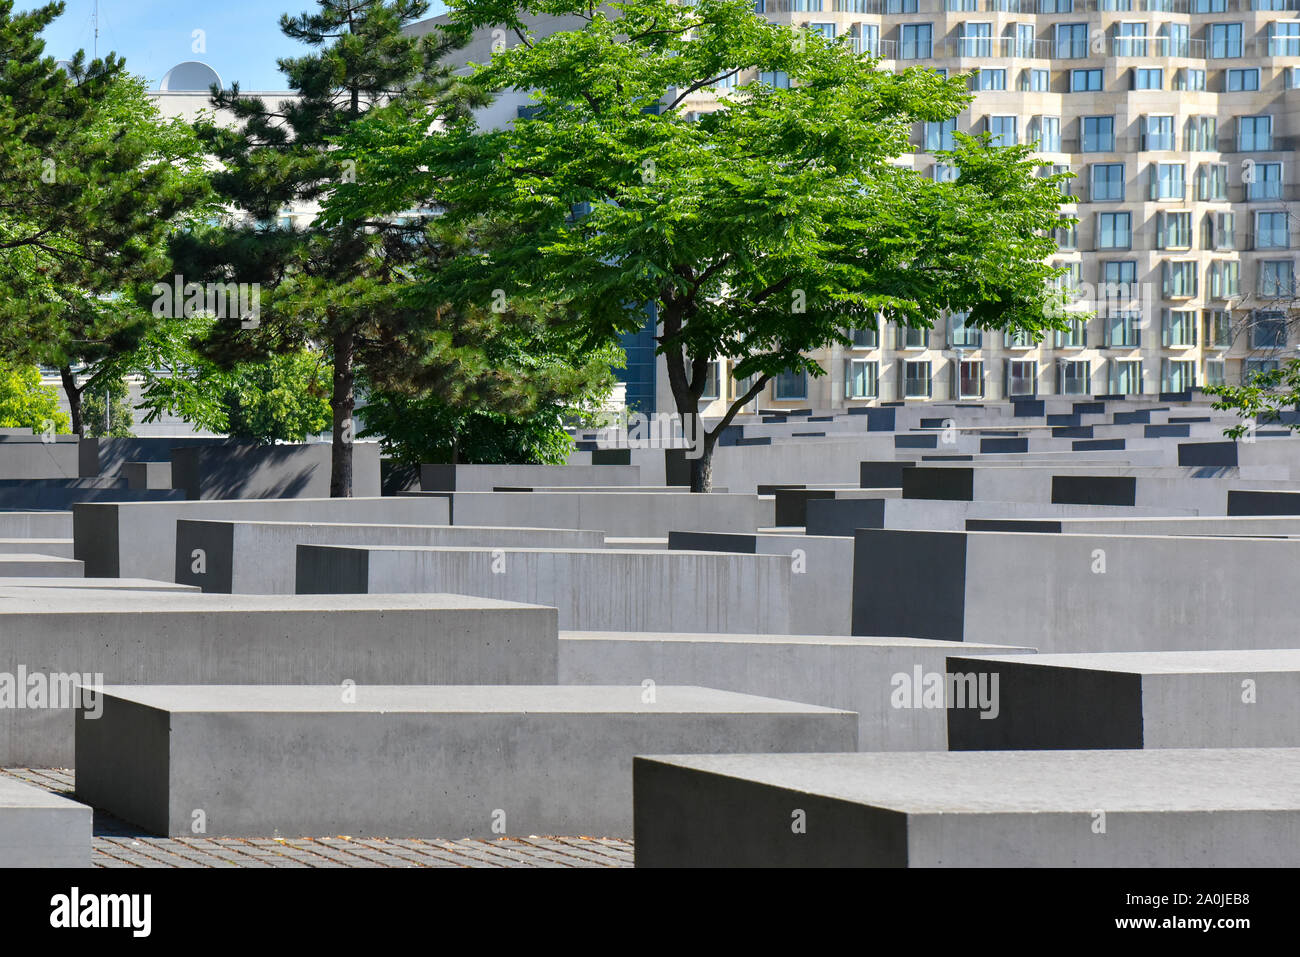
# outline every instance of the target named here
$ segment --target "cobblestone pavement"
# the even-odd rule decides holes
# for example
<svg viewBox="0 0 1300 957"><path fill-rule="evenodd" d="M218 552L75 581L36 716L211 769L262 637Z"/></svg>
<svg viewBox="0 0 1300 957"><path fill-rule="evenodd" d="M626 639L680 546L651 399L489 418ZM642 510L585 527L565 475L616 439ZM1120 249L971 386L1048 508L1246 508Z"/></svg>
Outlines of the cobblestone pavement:
<svg viewBox="0 0 1300 957"><path fill-rule="evenodd" d="M140 829L97 809L94 815L92 862L96 867L286 867L631 867L634 847L630 841L587 837L545 837L447 840L441 839L356 838L344 836L309 838L160 838L140 833ZM74 771L66 769L8 769L1 773L72 798Z"/></svg>

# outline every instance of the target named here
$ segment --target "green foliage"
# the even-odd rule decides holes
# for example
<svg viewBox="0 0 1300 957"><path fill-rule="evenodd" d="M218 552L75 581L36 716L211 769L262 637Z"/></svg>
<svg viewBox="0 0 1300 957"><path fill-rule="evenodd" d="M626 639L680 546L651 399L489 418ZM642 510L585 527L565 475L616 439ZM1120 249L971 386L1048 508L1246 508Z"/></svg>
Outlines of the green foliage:
<svg viewBox="0 0 1300 957"><path fill-rule="evenodd" d="M1215 409L1235 412L1245 421L1224 431L1226 437L1239 439L1250 434L1255 425L1278 424L1281 412L1293 412L1300 408L1300 358L1288 360L1277 370L1256 373L1240 386L1224 385L1207 387L1202 391L1219 398L1211 405ZM1300 431L1300 423L1288 422L1286 427Z"/></svg>
<svg viewBox="0 0 1300 957"><path fill-rule="evenodd" d="M1062 296L1052 286L1053 229L1061 223L1061 176L1043 176L1029 146L993 147L988 137L957 136L957 148L941 158L962 170L956 181L940 182L901 164L915 123L953 118L971 102L965 77L944 78L924 67L887 72L841 43L770 25L747 0L630 0L612 5L618 19L573 0L505 4L496 0L453 0L451 17L459 29L503 23L521 40L479 67L470 80L490 93L512 88L533 90L538 111L507 129L481 132L468 122L431 130L426 118L387 111L373 114L342 139L342 153L358 161L358 182L341 186L327 205L326 223L397 211L437 194L453 224L487 218L510 224L472 257L461 257L425 278L430 300L485 303L493 293L552 304L562 328L591 345L608 344L643 321L642 303L657 306L659 345L678 412L695 414L715 356L735 357L737 378L754 376L752 387L707 436L703 469L719 432L770 378L788 367L824 374L806 354L849 340L849 329L886 318L912 326L930 326L943 309L970 309L972 326L1040 331L1062 325ZM714 82L753 70L787 72L789 89L746 82L694 120L691 95ZM523 13L573 13L581 27L538 39L526 36Z"/></svg>
<svg viewBox="0 0 1300 957"><path fill-rule="evenodd" d="M16 365L0 362L0 428L29 428L35 433L66 433L70 431L69 417L59 409L57 389L42 384L39 368L33 365Z"/></svg>
<svg viewBox="0 0 1300 957"><path fill-rule="evenodd" d="M203 430L258 441L298 441L327 429L330 421L328 367L319 351L298 350L231 365L219 363L205 356L205 343L219 321L204 315L186 319L170 320L152 328L133 352L119 356L104 366L104 375L135 375L142 379L142 395L138 408L144 411L143 423L155 422L165 414L176 416Z"/></svg>
<svg viewBox="0 0 1300 957"><path fill-rule="evenodd" d="M91 437L133 437L134 411L128 400L129 391L127 384L122 378L103 380L101 385L93 391L84 392L82 410L84 421L84 435Z"/></svg>
<svg viewBox="0 0 1300 957"><path fill-rule="evenodd" d="M321 354L304 350L292 353L273 356L264 362L239 364L224 396L228 411L228 432L233 437L264 441L280 440L298 442L329 429L331 421L329 401L329 369Z"/></svg>

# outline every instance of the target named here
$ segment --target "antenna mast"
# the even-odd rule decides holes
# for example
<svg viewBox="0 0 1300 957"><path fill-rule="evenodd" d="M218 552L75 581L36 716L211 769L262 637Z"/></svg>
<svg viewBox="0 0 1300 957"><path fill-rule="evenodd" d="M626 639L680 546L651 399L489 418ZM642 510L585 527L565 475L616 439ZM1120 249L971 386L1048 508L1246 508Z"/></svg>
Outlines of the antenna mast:
<svg viewBox="0 0 1300 957"><path fill-rule="evenodd" d="M97 59L98 55L99 17L99 0L94 0L93 25L94 31L93 54L93 58Z"/></svg>

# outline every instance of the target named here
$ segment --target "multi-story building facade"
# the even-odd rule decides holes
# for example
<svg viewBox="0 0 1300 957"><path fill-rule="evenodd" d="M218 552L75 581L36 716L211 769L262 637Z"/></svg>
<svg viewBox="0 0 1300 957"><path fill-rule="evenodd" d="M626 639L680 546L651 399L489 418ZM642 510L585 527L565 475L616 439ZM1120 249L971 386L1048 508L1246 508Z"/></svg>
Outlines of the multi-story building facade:
<svg viewBox="0 0 1300 957"><path fill-rule="evenodd" d="M971 400L1052 394L1156 394L1240 379L1294 355L1295 268L1297 178L1291 163L1300 134L1300 0L755 0L758 12L777 25L808 28L846 42L887 69L924 66L950 75L972 73L972 105L951 123L917 125L913 153L901 158L929 177L956 176L934 153L951 146L954 132L989 132L1002 143L1033 143L1049 166L1074 173L1061 209L1079 223L1058 233L1058 262L1088 319L1040 340L966 328L960 315L935 315L933 329L898 329L887 323L853 332L852 343L813 355L827 375L779 377L755 402L755 406L838 408L889 401ZM628 396L654 396L653 409L673 408L663 372L648 361L654 346L648 333L627 343L640 379ZM718 413L737 392L726 357L717 359L704 411ZM684 108L713 110L732 86L751 81L789 83L781 74L733 77L725 88L700 90ZM493 106L488 124L508 122L527 106L522 90ZM490 31L483 31L461 58L480 62L490 57ZM579 25L539 16L531 26L538 35Z"/></svg>
<svg viewBox="0 0 1300 957"><path fill-rule="evenodd" d="M829 375L811 380L799 374L773 382L761 404L836 407L892 400L1001 398L1036 394L1158 393L1241 379L1244 372L1273 367L1291 353L1295 267L1295 151L1300 95L1300 0L757 0L758 10L775 23L806 26L828 37L841 37L891 70L921 65L951 74L974 72L972 106L953 122L918 126L909 162L931 177L954 175L932 152L950 147L954 130L990 133L1001 142L1033 143L1052 166L1075 173L1063 209L1080 222L1058 234L1059 257L1091 319L1041 341L963 327L962 316L936 316L933 330L868 329L855 332L853 346L815 356Z"/></svg>

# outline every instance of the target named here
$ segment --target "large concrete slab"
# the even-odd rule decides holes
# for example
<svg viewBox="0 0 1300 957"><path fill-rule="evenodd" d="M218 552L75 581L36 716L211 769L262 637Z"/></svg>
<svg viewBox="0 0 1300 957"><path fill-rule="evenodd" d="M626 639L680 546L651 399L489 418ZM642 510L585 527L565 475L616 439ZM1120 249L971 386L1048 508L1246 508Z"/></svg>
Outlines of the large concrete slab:
<svg viewBox="0 0 1300 957"><path fill-rule="evenodd" d="M174 580L176 548L176 522L181 519L388 524L448 524L449 508L446 498L436 496L394 497L155 502L122 504L97 503L74 506L74 556L85 562L87 577L140 577L158 580Z"/></svg>
<svg viewBox="0 0 1300 957"><path fill-rule="evenodd" d="M564 487L602 486L635 486L641 483L640 468L635 465L580 465L486 464L430 465L420 465L420 486L423 491L492 491L499 488L533 488L539 486Z"/></svg>
<svg viewBox="0 0 1300 957"><path fill-rule="evenodd" d="M1300 649L1262 650L986 656L972 659L950 652L948 671L997 677L1001 705L995 714L980 717L968 710L953 709L948 712L948 737L951 750L1011 750L1093 748L1159 748L1300 747Z"/></svg>
<svg viewBox="0 0 1300 957"><path fill-rule="evenodd" d="M1284 647L1294 642L1296 620L1300 614L1300 591L1294 587L1294 570L1300 562L1300 540L1234 537L1083 535L987 532L937 532L863 529L856 532L853 632L1023 645L1048 653L1246 649Z"/></svg>
<svg viewBox="0 0 1300 957"><path fill-rule="evenodd" d="M37 538L70 539L73 534L73 517L71 511L0 511L0 537L9 538Z"/></svg>
<svg viewBox="0 0 1300 957"><path fill-rule="evenodd" d="M354 700L345 700L338 687L119 687L105 689L101 716L92 720L84 710L77 715L77 797L156 833L191 837L199 819L208 837L330 834L445 837L556 834L626 837L632 833L632 756L657 747L730 751L837 750L855 745L856 716L848 712L709 689L663 686L648 690L639 685L615 687L356 687Z"/></svg>
<svg viewBox="0 0 1300 957"><path fill-rule="evenodd" d="M253 445L242 444L202 445L172 448L170 486L184 491L186 499L257 499L316 498L330 495L332 443ZM372 442L355 442L353 446L353 496L372 497L381 495L379 444Z"/></svg>
<svg viewBox="0 0 1300 957"><path fill-rule="evenodd" d="M297 589L300 594L402 592L446 592L555 606L561 628L580 630L644 631L649 630L790 633L790 562L786 557L644 549L563 549L299 545L297 551Z"/></svg>
<svg viewBox="0 0 1300 957"><path fill-rule="evenodd" d="M0 708L0 766L67 767L73 762L73 723L67 694L36 693L30 688L68 683L55 676L94 676L100 683L165 684L258 684L429 683L554 684L557 658L556 611L548 608L453 595L240 596L96 589L0 588L0 692L6 678L13 689L27 689L20 706Z"/></svg>
<svg viewBox="0 0 1300 957"><path fill-rule="evenodd" d="M83 574L83 563L75 559L37 553L13 552L15 553L0 553L0 577L54 577L81 578Z"/></svg>
<svg viewBox="0 0 1300 957"><path fill-rule="evenodd" d="M229 593L295 594L296 545L301 544L562 547L599 548L604 545L603 533L592 530L430 525L387 525L179 520L177 524L175 581L201 586L206 592Z"/></svg>
<svg viewBox="0 0 1300 957"><path fill-rule="evenodd" d="M637 757L634 768L637 866L1138 867L1300 867L1300 749L1168 750L666 756Z"/></svg>
<svg viewBox="0 0 1300 957"><path fill-rule="evenodd" d="M1006 654L1006 648L906 638L780 635L560 632L559 679L560 684L688 684L804 702L853 711L859 715L858 745L861 750L945 750L948 746L944 692L933 695L932 687L944 688L947 655ZM977 698L970 702L975 714L982 713Z"/></svg>
<svg viewBox="0 0 1300 957"><path fill-rule="evenodd" d="M5 775L0 775L0 868L65 867L90 868L93 813L90 807Z"/></svg>
<svg viewBox="0 0 1300 957"><path fill-rule="evenodd" d="M70 559L74 557L73 539L69 538L45 538L23 537L21 538L0 538L0 554L33 553Z"/></svg>
<svg viewBox="0 0 1300 957"><path fill-rule="evenodd" d="M751 494L721 494L699 495L686 492L657 493L577 492L455 492L453 498L453 522L458 525L517 526L594 529L615 537L666 537L669 530L685 528L704 531L752 532L771 523L772 502Z"/></svg>

